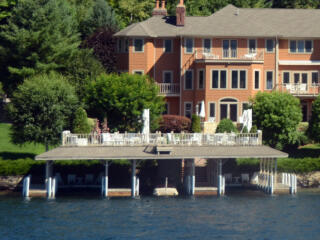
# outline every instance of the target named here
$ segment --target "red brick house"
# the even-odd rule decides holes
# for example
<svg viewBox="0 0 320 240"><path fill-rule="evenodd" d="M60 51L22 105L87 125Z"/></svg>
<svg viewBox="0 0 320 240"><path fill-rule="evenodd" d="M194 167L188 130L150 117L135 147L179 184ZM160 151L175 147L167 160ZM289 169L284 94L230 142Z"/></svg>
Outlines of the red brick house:
<svg viewBox="0 0 320 240"><path fill-rule="evenodd" d="M254 96L259 91L271 91L276 90L289 92L300 99L303 112L303 120L307 121L311 114L311 103L319 95L320 45L320 29L317 25L320 21L320 10L302 9L244 9L229 5L210 16L202 17L187 17L183 0L181 0L176 9L176 16L167 16L164 0L159 7L159 0L153 12L153 16L145 21L133 24L115 34L118 39L118 61L117 66L120 71L139 74L147 74L155 80L160 86L160 94L164 95L167 103L167 113L189 116L197 110L195 106L204 100L206 111L205 121L217 122L224 118L230 118L233 122L238 122L243 110L248 103L249 98Z"/></svg>

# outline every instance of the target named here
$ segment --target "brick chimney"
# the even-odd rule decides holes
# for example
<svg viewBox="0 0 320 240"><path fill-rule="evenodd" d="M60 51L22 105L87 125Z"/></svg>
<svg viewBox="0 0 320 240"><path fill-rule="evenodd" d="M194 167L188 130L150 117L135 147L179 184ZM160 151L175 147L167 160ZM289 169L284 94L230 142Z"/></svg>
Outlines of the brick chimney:
<svg viewBox="0 0 320 240"><path fill-rule="evenodd" d="M156 6L153 10L152 12L152 16L167 16L167 11L165 7L165 2L166 1L162 0L161 8L160 9L159 2L161 1L157 0L156 1Z"/></svg>
<svg viewBox="0 0 320 240"><path fill-rule="evenodd" d="M185 16L186 8L184 4L184 1L182 0L179 1L181 2L177 5L176 10L176 25L179 26L184 26L185 24Z"/></svg>

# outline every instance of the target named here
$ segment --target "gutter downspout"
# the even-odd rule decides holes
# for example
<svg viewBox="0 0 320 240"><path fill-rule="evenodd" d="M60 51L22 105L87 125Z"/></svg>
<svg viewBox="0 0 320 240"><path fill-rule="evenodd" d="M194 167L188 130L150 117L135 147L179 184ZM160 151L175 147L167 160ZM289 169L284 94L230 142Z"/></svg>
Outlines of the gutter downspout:
<svg viewBox="0 0 320 240"><path fill-rule="evenodd" d="M182 101L182 83L183 85L182 80L182 49L183 51L182 44L182 36L180 36L180 71L179 75L180 89L179 105L179 114L181 117L182 113L182 105L181 107Z"/></svg>
<svg viewBox="0 0 320 240"><path fill-rule="evenodd" d="M156 82L156 41L155 37L153 41L154 43L154 67L153 74L153 78L156 84L157 80Z"/></svg>
<svg viewBox="0 0 320 240"><path fill-rule="evenodd" d="M279 83L279 78L278 74L279 70L279 40L277 35L276 37L276 42L275 57L275 82L276 80L275 85L275 87L277 87Z"/></svg>

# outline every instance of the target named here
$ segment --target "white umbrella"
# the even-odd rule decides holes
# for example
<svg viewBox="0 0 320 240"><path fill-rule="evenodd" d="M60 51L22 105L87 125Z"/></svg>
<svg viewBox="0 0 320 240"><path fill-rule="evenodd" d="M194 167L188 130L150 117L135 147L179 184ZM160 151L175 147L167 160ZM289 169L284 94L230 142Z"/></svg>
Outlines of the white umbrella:
<svg viewBox="0 0 320 240"><path fill-rule="evenodd" d="M200 114L199 115L201 118L205 118L205 102L203 101L202 100L201 105Z"/></svg>

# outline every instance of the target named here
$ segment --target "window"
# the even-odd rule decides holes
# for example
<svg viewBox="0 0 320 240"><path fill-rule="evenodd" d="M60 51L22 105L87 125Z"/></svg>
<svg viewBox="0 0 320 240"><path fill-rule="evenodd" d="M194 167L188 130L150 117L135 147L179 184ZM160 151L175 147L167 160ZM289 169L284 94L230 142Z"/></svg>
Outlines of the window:
<svg viewBox="0 0 320 240"><path fill-rule="evenodd" d="M293 74L294 78L294 83L297 84L303 83L306 84L308 83L308 73L295 73Z"/></svg>
<svg viewBox="0 0 320 240"><path fill-rule="evenodd" d="M164 71L163 74L163 83L172 83L172 74L173 76L172 71Z"/></svg>
<svg viewBox="0 0 320 240"><path fill-rule="evenodd" d="M238 105L237 100L231 98L227 98L220 101L220 120L227 118L235 122L237 121L238 111Z"/></svg>
<svg viewBox="0 0 320 240"><path fill-rule="evenodd" d="M173 43L172 45L172 40L170 39L165 39L164 42L164 51L165 53L169 53L173 52L172 49L173 51L172 47Z"/></svg>
<svg viewBox="0 0 320 240"><path fill-rule="evenodd" d="M273 89L273 71L267 71L266 74L266 89L271 90Z"/></svg>
<svg viewBox="0 0 320 240"><path fill-rule="evenodd" d="M209 121L212 120L214 120L215 116L215 103L211 103L213 102L209 103Z"/></svg>
<svg viewBox="0 0 320 240"><path fill-rule="evenodd" d="M143 75L144 73L144 71L142 70L133 70L133 74Z"/></svg>
<svg viewBox="0 0 320 240"><path fill-rule="evenodd" d="M259 89L260 87L260 71L256 70L254 72L254 87L255 89Z"/></svg>
<svg viewBox="0 0 320 240"><path fill-rule="evenodd" d="M165 109L162 114L163 115L169 114L169 103L165 103Z"/></svg>
<svg viewBox="0 0 320 240"><path fill-rule="evenodd" d="M186 38L185 41L185 52L188 53L193 53L193 48L194 42L193 44L193 39L189 38Z"/></svg>
<svg viewBox="0 0 320 240"><path fill-rule="evenodd" d="M290 48L290 52L293 53L311 53L313 50L313 44L312 40L290 40L289 46Z"/></svg>
<svg viewBox="0 0 320 240"><path fill-rule="evenodd" d="M193 88L193 71L191 70L186 70L185 73L185 82L184 89L187 90L192 90Z"/></svg>
<svg viewBox="0 0 320 240"><path fill-rule="evenodd" d="M127 53L128 51L129 43L128 39L118 39L117 42L118 47L117 45L118 54L119 53Z"/></svg>
<svg viewBox="0 0 320 240"><path fill-rule="evenodd" d="M249 39L248 41L248 45L249 53L256 53L257 44L256 43L256 39Z"/></svg>
<svg viewBox="0 0 320 240"><path fill-rule="evenodd" d="M185 102L184 105L184 110L185 108L184 114L186 117L191 118L192 114L192 103L190 102Z"/></svg>
<svg viewBox="0 0 320 240"><path fill-rule="evenodd" d="M231 73L232 79L231 78L232 84L232 88L237 89L237 88L244 89L246 88L246 70L232 70L232 75Z"/></svg>
<svg viewBox="0 0 320 240"><path fill-rule="evenodd" d="M272 53L273 51L274 53L274 40L272 39L267 39L266 42L266 52Z"/></svg>
<svg viewBox="0 0 320 240"><path fill-rule="evenodd" d="M142 39L134 39L134 52L143 52L144 50L144 40Z"/></svg>
<svg viewBox="0 0 320 240"><path fill-rule="evenodd" d="M319 73L317 72L312 72L312 83L313 85L317 85L319 81Z"/></svg>
<svg viewBox="0 0 320 240"><path fill-rule="evenodd" d="M283 72L283 84L289 84L290 82L290 73L288 72Z"/></svg>
<svg viewBox="0 0 320 240"><path fill-rule="evenodd" d="M219 88L223 89L227 87L227 71L225 70L212 70L212 82L211 84L212 88Z"/></svg>
<svg viewBox="0 0 320 240"><path fill-rule="evenodd" d="M205 79L204 70L199 70L198 73L198 87L199 89L203 89L204 88L204 84L205 80L203 79Z"/></svg>
<svg viewBox="0 0 320 240"><path fill-rule="evenodd" d="M237 41L235 40L223 40L223 57L226 58L236 58L237 56Z"/></svg>
<svg viewBox="0 0 320 240"><path fill-rule="evenodd" d="M211 40L209 39L204 39L203 42L203 51L206 53L210 53L211 51Z"/></svg>

